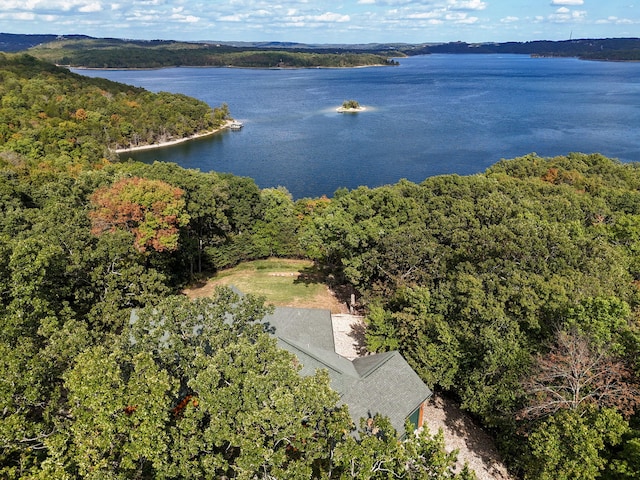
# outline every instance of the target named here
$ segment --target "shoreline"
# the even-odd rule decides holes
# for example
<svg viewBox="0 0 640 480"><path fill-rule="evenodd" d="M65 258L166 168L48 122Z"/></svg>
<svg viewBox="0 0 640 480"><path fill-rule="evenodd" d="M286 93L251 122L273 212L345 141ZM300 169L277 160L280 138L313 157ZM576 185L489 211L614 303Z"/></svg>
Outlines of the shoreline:
<svg viewBox="0 0 640 480"><path fill-rule="evenodd" d="M194 134L190 136L158 143L137 146L124 148L113 149L111 150L117 154L156 149L167 147L183 143L192 140L207 137L229 128L234 122L234 120L227 120L224 125L211 131Z"/></svg>
<svg viewBox="0 0 640 480"><path fill-rule="evenodd" d="M111 71L147 71L178 68L200 68L207 69L224 68L237 69L260 70L292 70L315 69L348 69L376 67L397 66L396 65L384 64L352 65L354 66L266 66L246 66L224 65L171 65L155 67L97 67L75 66L70 65L56 64L56 66L72 70Z"/></svg>
<svg viewBox="0 0 640 480"><path fill-rule="evenodd" d="M339 107L335 110L339 113L356 113L364 111L366 111L366 107L365 106L361 106L357 108L349 108Z"/></svg>

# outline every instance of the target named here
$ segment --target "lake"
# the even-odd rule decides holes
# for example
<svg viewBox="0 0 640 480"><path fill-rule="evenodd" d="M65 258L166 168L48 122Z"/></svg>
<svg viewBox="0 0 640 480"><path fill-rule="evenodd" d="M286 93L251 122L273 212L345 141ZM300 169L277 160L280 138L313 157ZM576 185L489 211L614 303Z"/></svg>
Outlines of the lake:
<svg viewBox="0 0 640 480"><path fill-rule="evenodd" d="M562 58L532 58L522 55L430 55L399 59L401 66L345 69L291 69L177 68L154 70L74 70L85 75L102 77L152 90L182 93L204 100L212 106L228 103L232 116L245 124L241 131L225 131L214 136L168 148L125 155L144 162L156 160L174 162L186 168L233 173L254 178L260 187L285 186L295 198L331 195L337 188L391 184L403 178L419 182L430 176L452 173L464 175L481 172L502 158L512 158L534 152L542 156L564 155L570 152L597 152L622 161L640 161L640 63L593 62ZM368 110L355 114L340 114L335 111L347 99L355 99Z"/></svg>

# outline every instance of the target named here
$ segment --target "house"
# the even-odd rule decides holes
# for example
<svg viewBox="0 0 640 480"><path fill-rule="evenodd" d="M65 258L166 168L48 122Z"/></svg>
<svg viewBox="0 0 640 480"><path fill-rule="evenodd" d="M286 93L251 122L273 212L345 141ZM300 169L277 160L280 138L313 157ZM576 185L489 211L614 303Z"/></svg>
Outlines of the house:
<svg viewBox="0 0 640 480"><path fill-rule="evenodd" d="M341 403L347 405L353 421L358 425L360 418L370 418L378 413L389 418L393 427L402 435L407 418L417 428L423 425L423 412L426 401L431 397L432 393L398 351L368 355L350 360L336 353L331 313L327 310L283 307L276 307L274 312L263 319L268 331L275 336L280 347L296 355L302 367L301 375L313 375L317 369L327 369L330 379L331 387L339 393Z"/></svg>
<svg viewBox="0 0 640 480"><path fill-rule="evenodd" d="M408 418L415 428L422 427L424 406L432 393L401 355L396 351L368 355L351 360L336 353L332 318L330 310L283 307L276 307L273 313L265 316L262 322L265 326L266 331L275 337L279 346L295 355L301 365L300 375L312 375L320 368L328 371L331 386L340 396L340 403L348 406L353 422L358 426L361 418L368 419L379 413L388 418L391 424L402 437L405 430L405 422ZM137 309L131 312L130 324L135 324L138 319ZM159 339L162 346L169 340L168 332ZM152 327L162 327L163 319ZM196 326L193 333L197 335L201 328Z"/></svg>

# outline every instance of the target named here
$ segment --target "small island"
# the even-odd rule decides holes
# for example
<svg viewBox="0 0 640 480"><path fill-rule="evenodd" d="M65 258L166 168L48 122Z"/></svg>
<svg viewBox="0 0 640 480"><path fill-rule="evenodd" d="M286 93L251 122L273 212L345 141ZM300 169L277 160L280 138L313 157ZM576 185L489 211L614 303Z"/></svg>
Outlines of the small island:
<svg viewBox="0 0 640 480"><path fill-rule="evenodd" d="M345 100L342 105L336 110L340 113L351 113L360 112L366 110L366 108L362 106L355 100Z"/></svg>

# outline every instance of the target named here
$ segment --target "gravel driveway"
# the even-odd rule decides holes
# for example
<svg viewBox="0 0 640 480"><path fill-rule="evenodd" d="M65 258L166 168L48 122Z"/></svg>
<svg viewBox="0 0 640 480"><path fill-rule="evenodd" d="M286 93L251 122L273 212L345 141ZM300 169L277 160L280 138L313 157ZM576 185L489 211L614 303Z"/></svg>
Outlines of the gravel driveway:
<svg viewBox="0 0 640 480"><path fill-rule="evenodd" d="M460 468L466 462L476 473L478 480L512 480L501 460L491 438L480 428L452 402L438 395L434 395L425 410L425 424L431 433L435 433L442 429L444 437L445 445L448 451L458 450L458 463ZM337 353L345 357L352 359L364 353L364 325L361 317L342 314L332 316L335 348Z"/></svg>

